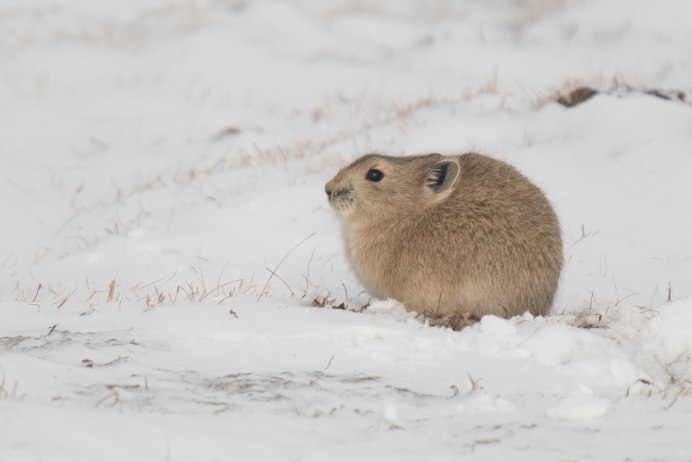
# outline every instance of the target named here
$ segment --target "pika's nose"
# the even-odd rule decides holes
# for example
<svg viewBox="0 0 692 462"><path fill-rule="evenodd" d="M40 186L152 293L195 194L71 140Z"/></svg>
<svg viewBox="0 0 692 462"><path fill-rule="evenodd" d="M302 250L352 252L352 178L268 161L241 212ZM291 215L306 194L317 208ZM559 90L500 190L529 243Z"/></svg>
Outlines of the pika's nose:
<svg viewBox="0 0 692 462"><path fill-rule="evenodd" d="M325 191L328 197L331 198L332 196L333 190L333 186L332 181L329 181L325 186Z"/></svg>

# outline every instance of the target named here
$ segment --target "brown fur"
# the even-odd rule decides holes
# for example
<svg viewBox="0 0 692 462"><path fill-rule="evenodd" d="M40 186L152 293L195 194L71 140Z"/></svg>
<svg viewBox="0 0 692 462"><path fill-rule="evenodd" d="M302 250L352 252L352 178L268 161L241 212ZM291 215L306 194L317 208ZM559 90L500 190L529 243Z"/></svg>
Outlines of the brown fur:
<svg viewBox="0 0 692 462"><path fill-rule="evenodd" d="M559 223L551 206L541 191L509 164L477 154L470 153L459 156L430 155L406 157L394 157L370 154L362 157L340 171L325 187L331 204L341 219L346 255L360 281L374 297L397 299L409 309L421 313L436 313L450 316L461 313L478 318L487 314L509 317L528 311L535 315L546 315L550 310L563 262ZM380 182L367 181L366 174L373 167L385 174Z"/></svg>

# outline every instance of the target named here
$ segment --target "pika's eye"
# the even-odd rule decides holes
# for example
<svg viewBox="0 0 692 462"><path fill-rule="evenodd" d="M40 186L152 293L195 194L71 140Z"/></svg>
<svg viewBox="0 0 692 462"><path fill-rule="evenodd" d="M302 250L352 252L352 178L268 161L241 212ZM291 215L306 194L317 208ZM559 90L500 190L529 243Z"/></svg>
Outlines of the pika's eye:
<svg viewBox="0 0 692 462"><path fill-rule="evenodd" d="M378 182L383 179L384 174L379 170L372 168L367 172L366 179L373 182Z"/></svg>

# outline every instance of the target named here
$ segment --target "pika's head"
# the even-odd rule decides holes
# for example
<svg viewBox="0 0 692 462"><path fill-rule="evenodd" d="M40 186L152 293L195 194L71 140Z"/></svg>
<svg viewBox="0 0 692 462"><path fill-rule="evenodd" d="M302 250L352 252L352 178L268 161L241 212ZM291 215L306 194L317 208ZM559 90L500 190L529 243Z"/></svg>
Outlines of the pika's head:
<svg viewBox="0 0 692 462"><path fill-rule="evenodd" d="M369 154L358 159L337 173L335 177L326 184L325 188L330 204L344 221L351 223L373 223L383 219L410 215L439 203L451 194L460 173L460 166L457 158L433 154L419 156L397 157Z"/></svg>

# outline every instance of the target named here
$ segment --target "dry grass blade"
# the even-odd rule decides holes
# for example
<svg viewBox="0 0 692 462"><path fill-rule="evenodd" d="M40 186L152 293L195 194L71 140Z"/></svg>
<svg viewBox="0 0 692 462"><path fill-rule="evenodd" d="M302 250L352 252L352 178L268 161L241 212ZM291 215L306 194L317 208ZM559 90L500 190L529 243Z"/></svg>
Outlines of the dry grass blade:
<svg viewBox="0 0 692 462"><path fill-rule="evenodd" d="M4 374L0 380L0 399L7 399L11 397L16 398L22 399L26 397L26 393L19 395L17 393L18 382L15 380L13 384L12 389L5 388L6 379Z"/></svg>
<svg viewBox="0 0 692 462"><path fill-rule="evenodd" d="M65 304L70 298L70 297L76 293L77 289L73 289L71 292L59 300L60 301L55 302L56 304L56 308L60 308L65 305Z"/></svg>
<svg viewBox="0 0 692 462"><path fill-rule="evenodd" d="M323 369L325 370L329 369L330 365L331 366L333 359L334 361L335 355L336 354L332 354L332 355L329 360L325 368Z"/></svg>
<svg viewBox="0 0 692 462"><path fill-rule="evenodd" d="M36 292L31 303L35 303L39 293L42 287L42 283L41 285L40 282L37 288Z"/></svg>
<svg viewBox="0 0 692 462"><path fill-rule="evenodd" d="M100 365L101 366L108 366L121 362L125 362L129 360L131 358L128 356L124 356L124 357L119 355L118 357L110 361Z"/></svg>
<svg viewBox="0 0 692 462"><path fill-rule="evenodd" d="M116 283L115 279L112 279L109 284L108 289L108 293L107 300L105 301L109 302L113 300L114 298L114 292L116 284Z"/></svg>
<svg viewBox="0 0 692 462"><path fill-rule="evenodd" d="M112 406L114 407L118 405L122 406L121 405L121 398L120 393L116 390L115 389L112 393L99 400L95 405L96 409L97 408L102 404L108 400L111 399L113 400Z"/></svg>
<svg viewBox="0 0 692 462"><path fill-rule="evenodd" d="M260 301L263 296L266 295L266 290L270 284L271 280L276 274L276 272L281 265L288 257L294 251L301 245L308 240L313 237L316 233L312 233L302 240L292 248L270 272L271 273L262 289L258 295L257 301Z"/></svg>
<svg viewBox="0 0 692 462"><path fill-rule="evenodd" d="M221 290L223 286L221 282L224 272L228 266L228 262L226 262L220 272L217 281L217 285L215 289L216 291L217 298L220 294Z"/></svg>
<svg viewBox="0 0 692 462"><path fill-rule="evenodd" d="M291 287L274 271L266 267L265 268L271 275L276 277L279 281L283 283L286 288L291 292L291 297L295 297L295 293Z"/></svg>
<svg viewBox="0 0 692 462"><path fill-rule="evenodd" d="M475 391L481 387L479 385L480 379L475 380L468 371L467 373L468 377L471 384L471 389L469 393L471 393Z"/></svg>

